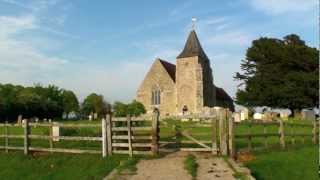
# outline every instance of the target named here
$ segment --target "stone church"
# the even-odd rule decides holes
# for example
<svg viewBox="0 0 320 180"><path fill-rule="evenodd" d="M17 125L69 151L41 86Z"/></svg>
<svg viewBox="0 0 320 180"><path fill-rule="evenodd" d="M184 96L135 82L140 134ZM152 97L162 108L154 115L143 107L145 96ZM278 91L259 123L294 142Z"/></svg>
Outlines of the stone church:
<svg viewBox="0 0 320 180"><path fill-rule="evenodd" d="M172 115L193 114L200 114L205 112L216 106L229 108L232 111L234 111L233 99L221 88L214 85L213 77L209 59L203 50L200 43L195 30L192 30L189 35L183 50L176 58L176 65L173 64L159 58L155 60L146 76L145 77L137 92L136 100L144 104L147 112L151 112L156 108L159 110L162 116Z"/></svg>

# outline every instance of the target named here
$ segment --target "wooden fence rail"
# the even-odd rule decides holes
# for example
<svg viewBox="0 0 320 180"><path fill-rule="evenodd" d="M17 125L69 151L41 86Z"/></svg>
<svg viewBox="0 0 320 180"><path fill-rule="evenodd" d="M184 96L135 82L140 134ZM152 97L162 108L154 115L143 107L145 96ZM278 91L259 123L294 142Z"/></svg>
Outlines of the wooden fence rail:
<svg viewBox="0 0 320 180"><path fill-rule="evenodd" d="M28 119L25 120L23 124L18 124L0 123L0 127L4 127L4 134L0 134L0 138L4 138L4 143L2 147L0 144L0 149L4 149L7 153L10 150L23 150L25 154L29 154L29 151L42 151L51 152L74 153L83 153L102 154L102 158L115 153L128 154L131 156L134 154L154 154L158 153L159 135L159 112L155 112L153 116L149 119L133 117L119 118L113 118L110 114L106 115L106 119L102 119L101 124L82 124L46 123L30 123ZM74 128L101 128L101 137L70 136L57 136L53 134L53 127ZM79 141L93 141L101 143L101 150L92 150L76 149L54 148L54 140ZM30 146L30 141L35 139L44 140L49 140L49 148L37 147ZM48 135L41 135L31 134L31 128L41 127L45 127L49 129ZM23 146L16 146L10 145L9 139L23 139ZM24 134L10 134L10 127L22 128ZM151 122L151 126L135 126L135 125L143 122ZM118 123L126 123L126 126L114 126ZM128 148L127 150L123 150L122 148ZM138 134L142 132L145 134ZM142 148L142 150L136 148ZM148 147L148 150L144 149ZM128 142L123 142L125 140Z"/></svg>
<svg viewBox="0 0 320 180"><path fill-rule="evenodd" d="M302 142L305 143L305 137L311 137L314 144L318 143L319 133L319 121L315 120L312 124L307 124L297 123L285 122L281 120L275 122L250 122L236 123L232 121L229 121L229 148L231 152L230 154L233 156L235 155L236 151L234 143L235 139L247 139L248 144L247 147L248 151L252 150L252 138L264 138L264 148L268 148L268 144L267 137L275 137L279 138L279 143L282 148L286 148L286 137L290 137L292 145L295 145L295 137L302 137ZM235 134L234 126L238 126L240 125L247 125L248 127L247 133L243 134ZM311 130L310 133L302 132L298 132L294 130L294 127L308 128L312 128L312 132ZM263 132L259 133L252 133L252 126L263 126ZM275 126L278 128L278 132L276 134L275 132L271 133L267 131L267 126ZM285 131L285 127L288 127L289 132ZM234 136L234 139L231 137Z"/></svg>

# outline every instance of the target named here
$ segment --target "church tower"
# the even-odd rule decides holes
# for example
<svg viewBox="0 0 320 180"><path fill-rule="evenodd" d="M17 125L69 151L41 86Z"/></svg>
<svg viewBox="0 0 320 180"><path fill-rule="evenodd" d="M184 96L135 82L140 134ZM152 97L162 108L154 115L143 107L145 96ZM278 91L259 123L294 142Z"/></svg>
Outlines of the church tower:
<svg viewBox="0 0 320 180"><path fill-rule="evenodd" d="M192 30L189 35L183 50L177 58L176 63L176 76L177 112L179 114L186 110L191 113L200 113L204 106L210 107L214 106L216 101L215 88L213 82L213 78L209 60L202 48L197 36L195 30Z"/></svg>

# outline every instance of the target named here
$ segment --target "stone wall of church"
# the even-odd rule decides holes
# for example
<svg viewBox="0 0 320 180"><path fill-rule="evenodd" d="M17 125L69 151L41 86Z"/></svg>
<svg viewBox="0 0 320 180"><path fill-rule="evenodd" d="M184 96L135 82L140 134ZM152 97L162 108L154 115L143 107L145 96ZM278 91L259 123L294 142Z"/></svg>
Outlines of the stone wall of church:
<svg viewBox="0 0 320 180"><path fill-rule="evenodd" d="M177 59L176 72L176 77L177 99L177 114L181 114L184 106L187 106L188 112L195 113L199 113L203 106L203 84L202 80L203 78L202 67L199 61L199 57L189 57L185 58L181 58Z"/></svg>
<svg viewBox="0 0 320 180"><path fill-rule="evenodd" d="M156 60L150 69L150 70L143 81L138 90L136 100L142 103L145 107L148 113L152 112L154 108L158 108L160 111L161 115L165 116L166 115L175 115L176 111L176 99L175 84L174 82L169 75L162 65L159 60ZM160 101L160 105L152 105L152 91L156 89L159 89L161 93L160 94L161 99Z"/></svg>

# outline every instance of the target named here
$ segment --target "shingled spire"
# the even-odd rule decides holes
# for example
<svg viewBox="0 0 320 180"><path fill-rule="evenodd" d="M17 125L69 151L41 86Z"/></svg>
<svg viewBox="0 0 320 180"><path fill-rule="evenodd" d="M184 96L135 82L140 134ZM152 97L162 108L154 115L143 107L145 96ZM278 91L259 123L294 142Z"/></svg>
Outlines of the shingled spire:
<svg viewBox="0 0 320 180"><path fill-rule="evenodd" d="M202 48L197 36L195 30L192 30L189 35L183 50L177 58L182 58L198 56L200 57L207 58L206 54L205 53Z"/></svg>

